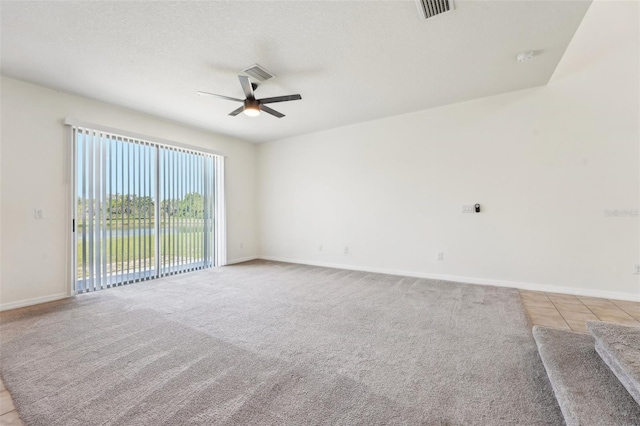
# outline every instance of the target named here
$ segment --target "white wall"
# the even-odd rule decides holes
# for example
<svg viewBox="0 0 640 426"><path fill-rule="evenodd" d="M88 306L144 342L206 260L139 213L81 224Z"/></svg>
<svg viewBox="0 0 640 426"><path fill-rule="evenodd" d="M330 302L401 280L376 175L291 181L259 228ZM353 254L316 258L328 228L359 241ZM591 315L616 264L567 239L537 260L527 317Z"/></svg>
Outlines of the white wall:
<svg viewBox="0 0 640 426"><path fill-rule="evenodd" d="M259 253L264 258L484 283L640 300L639 276L633 274L634 264L640 263L638 217L605 217L604 209L639 209L639 43L637 2L593 3L549 86L541 87L264 144L258 149ZM482 204L482 214L460 214L462 204ZM436 261L436 252L444 252L444 261ZM346 244L350 253L342 253Z"/></svg>
<svg viewBox="0 0 640 426"><path fill-rule="evenodd" d="M187 144L216 150L226 155L226 167L228 258L230 262L247 257L255 257L257 249L256 232L256 193L255 189L256 147L250 143L181 125L92 100L59 92L8 78L1 77L1 205L0 310L58 298L68 295L69 282L67 278L69 225L70 221L68 185L68 145L62 120L67 117ZM45 210L45 220L35 220L33 210L37 207Z"/></svg>

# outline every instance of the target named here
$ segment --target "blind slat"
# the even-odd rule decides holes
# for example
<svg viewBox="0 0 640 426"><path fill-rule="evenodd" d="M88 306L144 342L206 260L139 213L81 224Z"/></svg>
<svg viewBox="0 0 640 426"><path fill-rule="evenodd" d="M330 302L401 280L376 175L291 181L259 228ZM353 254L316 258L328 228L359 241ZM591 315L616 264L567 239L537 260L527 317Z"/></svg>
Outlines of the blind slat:
<svg viewBox="0 0 640 426"><path fill-rule="evenodd" d="M92 129L74 127L71 132L74 145L74 208L73 217L76 224L74 232L75 292L81 293L222 264L221 258L213 247L211 219L218 215L214 211L222 201L214 192L218 184L217 164L223 164L219 156L159 145L147 141L118 136Z"/></svg>

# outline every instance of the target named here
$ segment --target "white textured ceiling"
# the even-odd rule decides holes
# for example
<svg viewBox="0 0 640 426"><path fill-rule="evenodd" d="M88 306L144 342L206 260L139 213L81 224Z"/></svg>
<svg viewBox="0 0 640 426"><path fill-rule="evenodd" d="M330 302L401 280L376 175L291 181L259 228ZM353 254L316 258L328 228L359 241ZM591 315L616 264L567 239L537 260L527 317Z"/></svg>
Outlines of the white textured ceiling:
<svg viewBox="0 0 640 426"><path fill-rule="evenodd" d="M262 142L545 84L546 85L591 2L585 1L456 1L456 11L424 21L419 18L415 1L231 1L167 2L145 1L87 1L53 2L1 1L1 74L111 103L252 141ZM277 76L257 88L257 97L301 93L303 100L272 105L288 117L280 119L264 114L255 118L226 115L240 105L224 100L196 96L197 89L242 98L242 92L236 76L242 68L257 62ZM514 60L517 53L532 50L538 53L531 62L520 64Z"/></svg>

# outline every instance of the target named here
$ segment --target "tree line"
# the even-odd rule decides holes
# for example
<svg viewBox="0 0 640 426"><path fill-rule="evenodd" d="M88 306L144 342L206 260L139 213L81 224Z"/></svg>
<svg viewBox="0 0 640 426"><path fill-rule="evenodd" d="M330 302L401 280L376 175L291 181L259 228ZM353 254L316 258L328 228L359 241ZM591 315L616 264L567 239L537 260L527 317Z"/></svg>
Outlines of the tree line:
<svg viewBox="0 0 640 426"><path fill-rule="evenodd" d="M139 196L135 194L113 194L107 196L104 205L107 219L128 219L132 218L137 219L144 219L153 218L155 213L155 202L150 196ZM167 199L160 202L160 212L161 216L168 216L182 218L193 218L200 219L204 218L205 207L204 198L201 194L195 192L186 194L182 199ZM91 204L93 204L93 216L97 217L98 211L102 211L102 205L99 200L83 200L82 196L77 199L77 218L80 219L91 214Z"/></svg>

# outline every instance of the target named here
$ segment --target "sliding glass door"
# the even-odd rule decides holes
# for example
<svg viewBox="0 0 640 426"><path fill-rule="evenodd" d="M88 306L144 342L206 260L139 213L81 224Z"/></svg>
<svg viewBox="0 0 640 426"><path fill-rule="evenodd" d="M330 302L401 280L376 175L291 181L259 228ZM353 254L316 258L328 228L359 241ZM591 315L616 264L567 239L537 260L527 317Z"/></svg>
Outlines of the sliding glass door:
<svg viewBox="0 0 640 426"><path fill-rule="evenodd" d="M223 157L193 150L169 146L74 126L72 130L74 153L74 234L73 243L74 286L76 294L177 273L217 266L223 261L223 216Z"/></svg>
<svg viewBox="0 0 640 426"><path fill-rule="evenodd" d="M213 242L215 238L212 220L214 178L213 180L214 161L212 157L166 148L160 148L160 216L161 220L160 239L161 270L163 275L197 269L211 265L213 261Z"/></svg>

